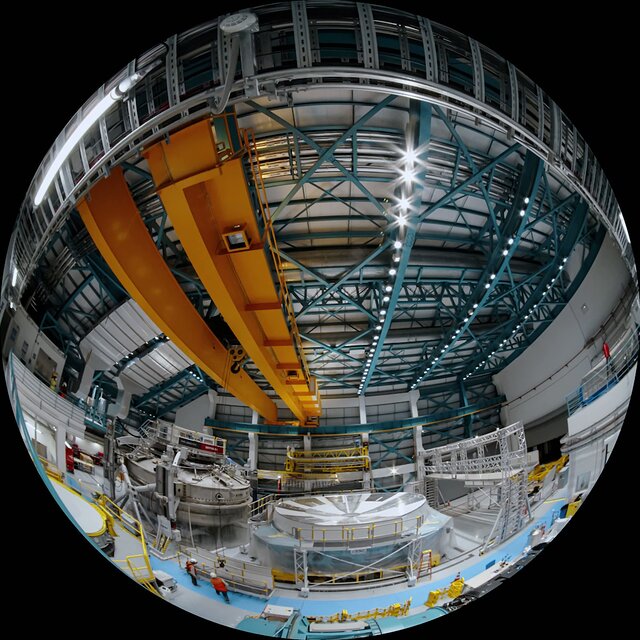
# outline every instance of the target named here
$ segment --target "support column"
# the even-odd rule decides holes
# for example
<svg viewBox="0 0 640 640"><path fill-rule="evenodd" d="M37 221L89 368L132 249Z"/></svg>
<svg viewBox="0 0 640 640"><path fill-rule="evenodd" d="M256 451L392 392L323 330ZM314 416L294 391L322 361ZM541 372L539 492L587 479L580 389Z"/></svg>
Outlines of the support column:
<svg viewBox="0 0 640 640"><path fill-rule="evenodd" d="M419 414L418 412L418 408L417 404L420 397L420 392L416 389L414 389L409 392L409 397L411 416L413 418L417 418Z"/></svg>
<svg viewBox="0 0 640 640"><path fill-rule="evenodd" d="M372 479L372 475L371 464L368 469L363 469L362 485L363 490L370 490L373 488ZM369 432L365 432L361 434L362 446L366 446L369 447Z"/></svg>
<svg viewBox="0 0 640 640"><path fill-rule="evenodd" d="M473 425L474 415L467 415L463 417L464 433L464 438L471 438L473 434L472 423ZM465 386L463 381L459 379L459 389L460 407L467 407L469 403L467 398Z"/></svg>
<svg viewBox="0 0 640 640"><path fill-rule="evenodd" d="M118 391L115 405L110 406L107 411L108 416L117 417L121 419L126 418L129 412L132 395L136 395L143 394L146 390L138 384L134 382L124 374L120 374L115 380L117 385Z"/></svg>
<svg viewBox="0 0 640 640"><path fill-rule="evenodd" d="M259 416L258 412L254 410L252 412L251 424L258 424Z"/></svg>
<svg viewBox="0 0 640 640"><path fill-rule="evenodd" d="M359 397L359 411L360 423L362 424L366 424L367 420L366 409L365 398L363 395Z"/></svg>
<svg viewBox="0 0 640 640"><path fill-rule="evenodd" d="M422 426L417 426L413 428L414 452L415 470L415 474L418 490L422 492L424 485L425 474L424 461L424 450L422 440Z"/></svg>
<svg viewBox="0 0 640 640"><path fill-rule="evenodd" d="M114 363L107 363L91 351L90 350L87 354L83 353L85 360L85 364L76 395L82 399L84 399L89 395L93 382L93 378L95 371L104 370L108 370Z"/></svg>
<svg viewBox="0 0 640 640"><path fill-rule="evenodd" d="M306 452L310 452L312 448L311 445L311 435L308 433L303 435L303 450ZM304 480L304 488L305 492L311 491L313 487L313 484L311 480Z"/></svg>
<svg viewBox="0 0 640 640"><path fill-rule="evenodd" d="M55 436L56 444L56 467L62 472L66 472L66 447L65 443L66 439L66 427L58 422Z"/></svg>
<svg viewBox="0 0 640 640"><path fill-rule="evenodd" d="M218 392L214 389L209 389L208 392L209 407L208 411L208 415L211 419L215 419L215 415L217 407L218 397Z"/></svg>
<svg viewBox="0 0 640 640"><path fill-rule="evenodd" d="M258 433L252 432L248 432L249 446L249 453L248 457L247 464L249 471L257 471L258 453Z"/></svg>

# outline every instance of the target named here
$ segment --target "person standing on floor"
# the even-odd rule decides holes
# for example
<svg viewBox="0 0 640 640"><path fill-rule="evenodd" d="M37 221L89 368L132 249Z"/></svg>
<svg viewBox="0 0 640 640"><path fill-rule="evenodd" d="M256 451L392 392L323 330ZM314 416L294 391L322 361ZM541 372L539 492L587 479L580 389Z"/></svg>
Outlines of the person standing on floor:
<svg viewBox="0 0 640 640"><path fill-rule="evenodd" d="M197 573L196 568L197 560L190 558L186 563L185 567L187 572L191 578L193 586L200 586L197 582Z"/></svg>
<svg viewBox="0 0 640 640"><path fill-rule="evenodd" d="M218 577L215 572L211 572L210 575L211 579L211 583L213 587L218 595L222 595L226 603L230 603L227 591L228 591L227 587L225 583L222 578Z"/></svg>

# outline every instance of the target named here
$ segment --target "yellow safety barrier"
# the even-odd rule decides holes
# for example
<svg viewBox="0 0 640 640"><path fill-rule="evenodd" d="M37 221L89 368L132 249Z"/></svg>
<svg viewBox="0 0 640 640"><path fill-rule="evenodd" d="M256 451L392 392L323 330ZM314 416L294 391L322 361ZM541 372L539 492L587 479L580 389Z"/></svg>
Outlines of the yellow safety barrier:
<svg viewBox="0 0 640 640"><path fill-rule="evenodd" d="M447 591L448 596L453 599L459 596L462 592L464 588L464 578L455 578L450 585Z"/></svg>
<svg viewBox="0 0 640 640"><path fill-rule="evenodd" d="M576 500L576 501L569 503L567 507L566 516L568 518L574 515L575 513L581 505L582 501L580 500Z"/></svg>
<svg viewBox="0 0 640 640"><path fill-rule="evenodd" d="M59 482L63 482L64 473L58 469L59 468L48 461L44 458L39 456L39 459L43 466L45 471L49 477L53 478Z"/></svg>
<svg viewBox="0 0 640 640"><path fill-rule="evenodd" d="M338 613L327 616L322 616L308 617L309 621L327 623L348 622L389 617L399 617L406 616L410 609L412 598L410 598L403 603L396 603L384 608L378 608L359 612L351 614L345 609Z"/></svg>
<svg viewBox="0 0 640 640"><path fill-rule="evenodd" d="M126 565L134 578L155 593L155 578L150 564L144 530L140 521L122 509L104 494L100 494L95 500L106 515L109 531L112 535L116 535L113 520L117 520L126 531L138 538L143 553L127 556L122 560L113 560L117 564Z"/></svg>
<svg viewBox="0 0 640 640"><path fill-rule="evenodd" d="M564 455L560 458L550 463L540 464L536 465L531 471L528 476L528 482L540 482L554 469L559 472L567 463L569 459L569 455Z"/></svg>

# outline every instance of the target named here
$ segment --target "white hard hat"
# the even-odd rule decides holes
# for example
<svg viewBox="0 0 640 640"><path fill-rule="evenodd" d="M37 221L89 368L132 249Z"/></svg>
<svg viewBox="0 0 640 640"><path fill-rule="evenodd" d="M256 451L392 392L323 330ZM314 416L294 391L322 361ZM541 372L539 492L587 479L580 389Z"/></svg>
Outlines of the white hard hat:
<svg viewBox="0 0 640 640"><path fill-rule="evenodd" d="M197 563L197 560L193 558L190 558L189 562L190 561L192 563Z"/></svg>
<svg viewBox="0 0 640 640"><path fill-rule="evenodd" d="M211 572L210 575L211 578L213 578L217 577L217 574L215 572Z"/></svg>

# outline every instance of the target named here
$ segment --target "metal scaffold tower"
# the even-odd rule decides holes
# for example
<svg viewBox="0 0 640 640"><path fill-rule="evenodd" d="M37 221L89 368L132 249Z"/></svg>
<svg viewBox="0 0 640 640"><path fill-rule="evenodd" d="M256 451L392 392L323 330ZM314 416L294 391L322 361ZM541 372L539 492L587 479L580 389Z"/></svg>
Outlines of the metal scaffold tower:
<svg viewBox="0 0 640 640"><path fill-rule="evenodd" d="M492 546L500 543L522 529L532 519L527 495L526 442L523 425L520 421L512 425L498 429L491 433L425 451L424 458L428 481L442 478L463 480L467 485L491 487L495 496L493 503L498 507L498 514L492 529L483 546L483 552Z"/></svg>

